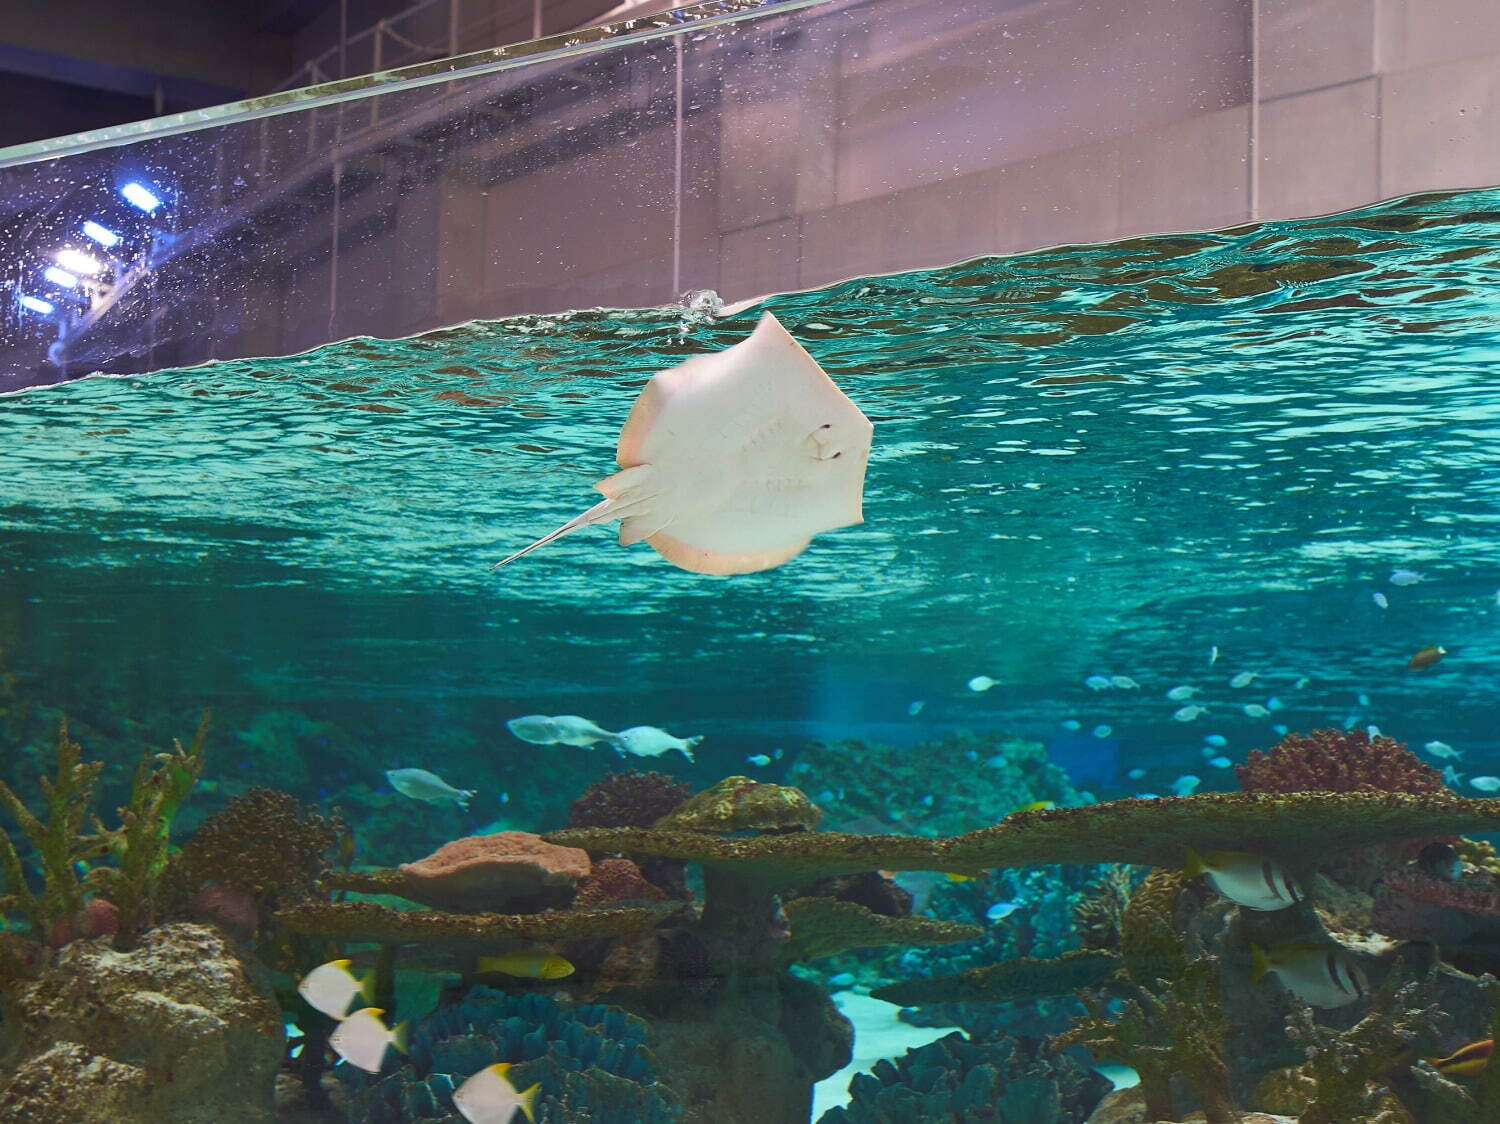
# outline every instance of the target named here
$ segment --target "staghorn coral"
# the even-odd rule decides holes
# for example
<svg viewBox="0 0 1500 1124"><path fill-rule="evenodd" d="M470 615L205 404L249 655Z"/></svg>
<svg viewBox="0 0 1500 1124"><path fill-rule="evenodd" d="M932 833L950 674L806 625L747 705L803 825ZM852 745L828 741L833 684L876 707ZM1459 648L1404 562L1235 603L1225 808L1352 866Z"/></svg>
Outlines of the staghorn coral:
<svg viewBox="0 0 1500 1124"><path fill-rule="evenodd" d="M1157 870L1151 872L1130 897L1121 916L1120 949L1128 975L1136 985L1154 991L1159 989L1161 982L1177 978L1185 968L1186 962L1177 916L1179 899L1188 882L1183 875L1175 871Z"/></svg>
<svg viewBox="0 0 1500 1124"><path fill-rule="evenodd" d="M791 926L786 955L791 959L828 956L851 949L895 945L903 946L954 943L975 940L984 933L979 927L921 918L891 917L875 913L857 904L824 897L803 897L788 900L783 907Z"/></svg>
<svg viewBox="0 0 1500 1124"><path fill-rule="evenodd" d="M1143 879L1143 873L1139 868L1121 864L1113 864L1106 867L1100 877L1088 884L1071 909L1071 919L1084 948L1117 951L1120 946L1122 925L1127 904Z"/></svg>
<svg viewBox="0 0 1500 1124"><path fill-rule="evenodd" d="M344 1065L339 1071L348 1091L346 1111L351 1124L416 1124L423 1121L458 1124L462 1119L452 1106L452 1090L479 1070L501 1061L515 1065L508 1076L518 1089L541 1083L535 1107L536 1124L671 1124L681 1118L682 1108L674 1094L657 1080L657 1061L646 1045L649 1033L646 1023L618 1008L599 1005L568 1007L551 998L533 994L513 996L478 984L456 1002L442 1006L417 1024L411 1036L409 1060L393 1074L370 1076Z"/></svg>
<svg viewBox="0 0 1500 1124"><path fill-rule="evenodd" d="M903 1006L920 1006L940 1003L1011 1002L1054 996L1097 986L1120 970L1121 962L1118 956L1102 950L1075 950L1053 960L1020 958L973 969L950 976L912 979L884 986L871 992L873 997Z"/></svg>
<svg viewBox="0 0 1500 1124"><path fill-rule="evenodd" d="M1001 1124L1060 1124L1085 1118L1108 1090L1109 1082L1066 1055L1044 1052L1037 1044L1006 1037L972 1040L955 1032L892 1061L880 1060L869 1074L859 1074L850 1082L850 1104L824 1112L817 1124L884 1124L894 1121L928 1124L981 1120Z"/></svg>
<svg viewBox="0 0 1500 1124"><path fill-rule="evenodd" d="M693 794L692 788L662 772L631 772L605 775L604 779L586 789L572 804L567 823L568 828L599 827L649 827L674 810Z"/></svg>
<svg viewBox="0 0 1500 1124"><path fill-rule="evenodd" d="M289 933L329 938L338 941L365 941L383 944L419 943L424 945L493 943L506 940L539 942L599 938L633 934L652 929L679 906L667 905L601 908L528 914L458 913L425 910L399 910L367 902L307 903L281 909L274 918Z"/></svg>
<svg viewBox="0 0 1500 1124"><path fill-rule="evenodd" d="M822 814L799 788L758 782L744 776L730 776L691 798L653 825L662 829L722 833L730 833L747 830L764 831L786 831L808 829L817 826Z"/></svg>
<svg viewBox="0 0 1500 1124"><path fill-rule="evenodd" d="M1372 739L1366 730L1319 729L1309 734L1288 734L1267 753L1252 751L1245 764L1235 767L1241 787L1247 792L1286 793L1313 791L1344 792L1366 791L1422 793L1442 793L1448 791L1439 771L1423 763L1401 743L1382 735Z"/></svg>

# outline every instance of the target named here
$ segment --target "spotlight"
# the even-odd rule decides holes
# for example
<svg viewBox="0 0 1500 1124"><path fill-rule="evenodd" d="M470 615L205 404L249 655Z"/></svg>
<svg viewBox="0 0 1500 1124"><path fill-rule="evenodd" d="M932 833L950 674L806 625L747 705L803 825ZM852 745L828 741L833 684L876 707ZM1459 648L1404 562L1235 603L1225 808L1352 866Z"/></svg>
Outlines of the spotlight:
<svg viewBox="0 0 1500 1124"><path fill-rule="evenodd" d="M132 181L120 187L120 194L130 203L148 214L153 212L162 205L162 200L151 190L141 183Z"/></svg>
<svg viewBox="0 0 1500 1124"><path fill-rule="evenodd" d="M106 265L84 252L76 249L69 248L59 251L56 255L56 262L70 273L80 276L96 276L104 271Z"/></svg>
<svg viewBox="0 0 1500 1124"><path fill-rule="evenodd" d="M30 295L22 295L19 299L19 303L29 310L45 315L54 313L54 305L49 301Z"/></svg>
<svg viewBox="0 0 1500 1124"><path fill-rule="evenodd" d="M97 243L107 248L111 248L121 243L121 236L115 232L92 220L87 220L82 225L82 230L85 235Z"/></svg>
<svg viewBox="0 0 1500 1124"><path fill-rule="evenodd" d="M44 277L52 283L65 288L72 288L77 285L79 278L73 274L56 266L50 266L44 272Z"/></svg>

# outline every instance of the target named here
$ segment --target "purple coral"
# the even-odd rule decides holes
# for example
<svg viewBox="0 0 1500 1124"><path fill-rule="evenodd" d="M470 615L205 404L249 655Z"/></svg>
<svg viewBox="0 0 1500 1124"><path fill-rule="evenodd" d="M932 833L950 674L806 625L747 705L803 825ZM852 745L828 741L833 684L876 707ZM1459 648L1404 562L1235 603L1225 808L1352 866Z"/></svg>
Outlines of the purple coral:
<svg viewBox="0 0 1500 1124"><path fill-rule="evenodd" d="M649 827L682 804L694 790L661 772L632 772L606 775L603 780L591 786L572 804L567 824L568 828L587 827Z"/></svg>
<svg viewBox="0 0 1500 1124"><path fill-rule="evenodd" d="M1401 743L1384 736L1371 737L1365 730L1343 731L1323 728L1308 734L1288 734L1267 753L1253 750L1245 764L1235 768L1241 786L1246 792L1285 793L1308 791L1439 793L1447 791L1441 773L1421 761Z"/></svg>

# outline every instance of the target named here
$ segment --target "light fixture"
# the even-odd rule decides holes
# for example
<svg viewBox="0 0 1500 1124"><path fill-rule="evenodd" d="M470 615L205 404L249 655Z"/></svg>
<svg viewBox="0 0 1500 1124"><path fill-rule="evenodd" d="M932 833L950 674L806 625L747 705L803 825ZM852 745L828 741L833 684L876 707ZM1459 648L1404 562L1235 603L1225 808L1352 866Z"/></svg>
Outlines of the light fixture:
<svg viewBox="0 0 1500 1124"><path fill-rule="evenodd" d="M121 243L121 236L115 232L92 220L87 220L82 225L82 230L85 235L97 243L107 248L111 248Z"/></svg>
<svg viewBox="0 0 1500 1124"><path fill-rule="evenodd" d="M79 279L73 274L57 266L50 266L44 272L44 276L48 281L65 288L71 288L77 285Z"/></svg>
<svg viewBox="0 0 1500 1124"><path fill-rule="evenodd" d="M24 308L45 315L53 313L55 309L52 303L41 298L29 295L23 295L19 298L19 302Z"/></svg>
<svg viewBox="0 0 1500 1124"><path fill-rule="evenodd" d="M57 263L71 273L80 276L96 276L104 271L106 264L79 249L65 248L55 255Z"/></svg>
<svg viewBox="0 0 1500 1124"><path fill-rule="evenodd" d="M133 181L123 185L120 189L120 194L130 203L148 214L153 212L162 205L162 200L151 190L141 183Z"/></svg>

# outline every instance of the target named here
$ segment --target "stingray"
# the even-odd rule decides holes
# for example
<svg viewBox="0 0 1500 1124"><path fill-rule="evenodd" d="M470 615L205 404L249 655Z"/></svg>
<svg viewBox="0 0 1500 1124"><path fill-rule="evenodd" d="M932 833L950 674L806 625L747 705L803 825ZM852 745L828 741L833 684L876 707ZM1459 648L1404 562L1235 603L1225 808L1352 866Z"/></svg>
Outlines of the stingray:
<svg viewBox="0 0 1500 1124"><path fill-rule="evenodd" d="M772 569L799 555L817 533L862 522L862 490L874 426L772 314L765 313L749 337L719 353L692 358L652 377L635 403L621 432L615 457L622 470L594 485L606 499L498 564L496 569L581 528L620 519L620 545L645 541L667 560L688 571L721 576Z"/></svg>

